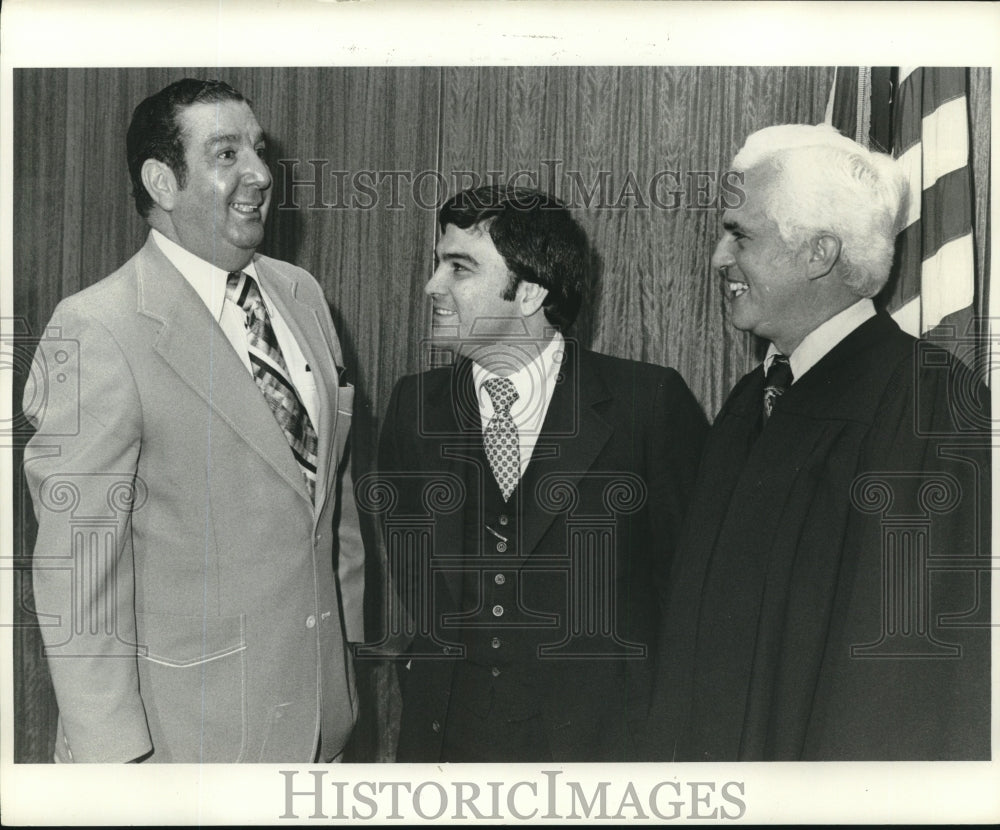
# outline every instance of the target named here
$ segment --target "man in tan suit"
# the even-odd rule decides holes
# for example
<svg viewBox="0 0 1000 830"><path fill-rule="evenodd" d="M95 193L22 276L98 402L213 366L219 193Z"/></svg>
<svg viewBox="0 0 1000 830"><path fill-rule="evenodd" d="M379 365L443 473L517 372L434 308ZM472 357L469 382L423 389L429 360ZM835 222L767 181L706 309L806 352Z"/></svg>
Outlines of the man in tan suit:
<svg viewBox="0 0 1000 830"><path fill-rule="evenodd" d="M60 712L56 761L304 762L336 760L348 739L358 712L348 641L362 640L363 551L346 452L354 388L341 382L341 351L323 291L301 268L257 254L272 192L262 132L244 96L225 83L184 79L148 98L135 109L126 144L136 206L152 228L144 247L114 274L59 303L36 355L33 377L46 378L45 395L34 394L24 407L37 430L26 451L25 469L39 526L34 556L34 595ZM78 385L64 382L66 354L78 349Z"/></svg>

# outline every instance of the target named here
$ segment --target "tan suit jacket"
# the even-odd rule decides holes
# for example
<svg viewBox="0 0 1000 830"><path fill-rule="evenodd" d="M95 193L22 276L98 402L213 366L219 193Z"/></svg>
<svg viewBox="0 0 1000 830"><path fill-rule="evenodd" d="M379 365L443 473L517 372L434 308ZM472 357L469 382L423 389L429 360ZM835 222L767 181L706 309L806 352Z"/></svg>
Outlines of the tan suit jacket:
<svg viewBox="0 0 1000 830"><path fill-rule="evenodd" d="M312 367L320 402L318 483L314 505L283 434L256 385L199 296L150 239L144 247L116 273L59 304L37 352L25 410L38 430L26 449L25 470L39 527L34 554L34 595L60 712L56 760L109 762L130 760L153 750L149 760L189 762L312 762L322 734L321 758L339 755L357 718L356 694L347 640L362 640L363 551L346 451L354 388L338 386L339 343L321 288L305 270L260 255L253 260L261 281Z"/></svg>

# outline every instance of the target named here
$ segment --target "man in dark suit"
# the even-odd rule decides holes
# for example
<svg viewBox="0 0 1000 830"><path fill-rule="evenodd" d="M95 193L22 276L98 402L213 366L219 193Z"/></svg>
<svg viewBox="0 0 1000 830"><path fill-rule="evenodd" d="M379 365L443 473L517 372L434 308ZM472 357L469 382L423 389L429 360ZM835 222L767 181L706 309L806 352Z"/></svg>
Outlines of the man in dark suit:
<svg viewBox="0 0 1000 830"><path fill-rule="evenodd" d="M724 232L712 257L735 325L770 342L764 364L738 382L711 429L675 567L657 694L657 720L669 756L679 760L817 760L973 759L990 757L988 394L975 375L945 352L909 337L871 301L888 279L907 186L898 162L860 147L828 126L785 125L753 133L733 163L743 175L744 202L723 215Z"/></svg>
<svg viewBox="0 0 1000 830"><path fill-rule="evenodd" d="M392 574L409 617L409 646L400 663L402 714L397 761L594 761L645 758L644 736L666 575L706 429L705 417L680 376L671 369L592 353L565 335L580 306L589 260L587 236L559 201L531 189L487 187L458 194L441 208L435 271L425 290L433 301L433 341L457 353L452 364L400 380L392 395L380 440L379 479L391 502L381 502Z"/></svg>
<svg viewBox="0 0 1000 830"><path fill-rule="evenodd" d="M34 594L59 709L56 761L301 762L335 759L348 741L358 710L347 640L362 640L363 552L345 450L351 419L353 388L339 385L340 346L321 287L304 269L254 253L262 239L271 193L262 132L246 98L224 82L182 79L145 100L135 110L126 141L136 207L152 228L144 247L115 273L59 303L36 355L33 376L45 380L45 394L31 394L24 407L37 429L26 450L25 471L39 524L34 556Z"/></svg>

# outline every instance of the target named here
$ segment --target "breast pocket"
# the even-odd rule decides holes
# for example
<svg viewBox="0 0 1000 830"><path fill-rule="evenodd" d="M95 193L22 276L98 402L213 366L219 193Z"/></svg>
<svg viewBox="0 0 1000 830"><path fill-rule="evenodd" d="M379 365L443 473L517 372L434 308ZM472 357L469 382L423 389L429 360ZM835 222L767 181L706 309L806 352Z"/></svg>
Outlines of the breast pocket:
<svg viewBox="0 0 1000 830"><path fill-rule="evenodd" d="M153 739L155 759L182 762L236 762L243 759L246 740L246 647L244 616L196 617L164 614L136 613L139 648L140 691Z"/></svg>

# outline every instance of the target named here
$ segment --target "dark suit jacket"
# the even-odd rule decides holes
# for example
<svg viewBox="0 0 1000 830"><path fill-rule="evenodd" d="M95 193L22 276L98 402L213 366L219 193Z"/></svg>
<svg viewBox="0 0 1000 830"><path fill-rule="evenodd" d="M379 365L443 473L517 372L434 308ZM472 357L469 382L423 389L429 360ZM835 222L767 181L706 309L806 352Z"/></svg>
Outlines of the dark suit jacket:
<svg viewBox="0 0 1000 830"><path fill-rule="evenodd" d="M781 397L766 427L759 433L763 383L760 367L735 387L710 432L676 568L657 697L657 723L679 760L934 759L990 757L988 582L989 456L986 450L987 396L980 382L942 350L921 347L882 313L852 332Z"/></svg>
<svg viewBox="0 0 1000 830"><path fill-rule="evenodd" d="M536 681L547 740L556 761L621 760L645 756L644 737L665 581L707 427L703 413L680 376L672 369L613 358L567 344L567 359L528 468L509 505L518 512L520 604L526 611L555 615L556 628L537 631L539 645L567 639L571 625L570 592L573 579L585 579L592 588L601 577L587 578L569 554L568 533L614 531L607 588L614 603L613 643L577 637L567 651L593 649L618 656L601 659L538 658ZM457 365L403 378L395 387L381 435L378 473L399 500L384 514L386 530L399 529L400 516L431 524L429 540L398 587L409 611L420 617L419 597L432 596L431 607L424 606L429 626L416 624L401 674L403 710L397 760L435 760L439 754L457 652L446 644L460 638L445 618L460 609L463 558L477 554L462 547L466 508L479 509L479 490L467 487L468 468L460 459L482 447L482 431L469 360L459 360Z"/></svg>
<svg viewBox="0 0 1000 830"><path fill-rule="evenodd" d="M339 754L350 735L358 708L346 639L360 639L364 557L345 452L351 423L353 388L338 386L339 342L320 287L304 269L257 255L256 271L313 369L322 405L317 431L319 461L315 501L311 500L288 444L259 389L195 290L151 240L114 274L60 303L38 348L33 376L45 383L46 395L34 395L24 408L38 430L27 446L24 467L40 528L34 552L34 593L60 712L56 756L63 761L124 762L152 750L152 762L312 762L321 728L324 758Z"/></svg>

